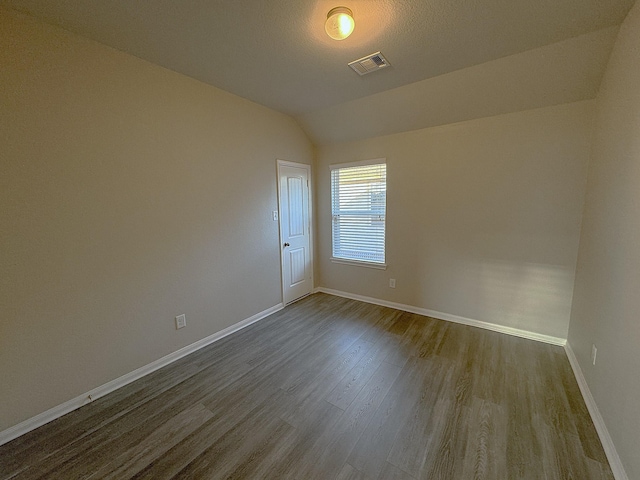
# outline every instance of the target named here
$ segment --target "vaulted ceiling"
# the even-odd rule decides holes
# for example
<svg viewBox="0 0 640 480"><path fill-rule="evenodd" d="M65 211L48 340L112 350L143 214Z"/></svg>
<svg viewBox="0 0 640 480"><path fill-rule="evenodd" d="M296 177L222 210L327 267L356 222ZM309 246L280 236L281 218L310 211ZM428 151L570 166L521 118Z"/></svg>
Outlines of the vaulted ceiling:
<svg viewBox="0 0 640 480"><path fill-rule="evenodd" d="M156 0L147 3L128 0L0 0L0 4L29 14L79 34L280 111L294 116L316 144L363 138L514 111L594 98L619 26L635 0L467 0L463 2L440 0ZM340 4L352 9L357 24L353 35L342 41L331 40L323 31L327 11ZM380 50L393 66L360 78L346 63Z"/></svg>

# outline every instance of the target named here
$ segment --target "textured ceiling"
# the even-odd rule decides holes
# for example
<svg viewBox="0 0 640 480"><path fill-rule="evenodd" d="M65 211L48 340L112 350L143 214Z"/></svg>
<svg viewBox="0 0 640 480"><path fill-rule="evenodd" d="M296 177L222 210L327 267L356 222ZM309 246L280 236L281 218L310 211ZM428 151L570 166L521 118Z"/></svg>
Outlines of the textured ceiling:
<svg viewBox="0 0 640 480"><path fill-rule="evenodd" d="M316 142L333 141L340 136L326 134L331 129L325 112L346 112L359 99L406 86L412 92L433 97L439 92L458 96L452 89L438 90L449 74L558 42L620 24L635 0L469 0L462 2L443 0L159 0L144 2L125 0L0 0L0 4L32 15L77 33L275 109L297 117ZM356 28L351 37L340 42L329 39L324 32L324 20L329 9L338 5L348 6L354 13ZM361 78L346 66L348 62L379 50L386 56L392 67ZM601 71L604 51L611 47L608 35L603 33L596 43L593 58L580 48L578 67L591 78ZM565 101L585 97L574 93L593 90L593 84L572 86L565 80L559 90L569 91ZM509 70L508 62L489 66L496 74L506 68L505 79L516 80L523 74ZM546 90L529 86L524 95L548 95ZM545 59L533 55L538 66L546 69L548 75L557 75L545 65ZM562 74L571 74L558 57L553 59ZM459 75L452 78L467 87L473 84ZM404 117L419 117L418 112L404 111ZM522 68L522 61L511 61L513 68ZM405 122L413 128L420 128L420 122ZM384 133L390 130L378 124L376 131ZM496 110L512 110L516 107L504 105ZM446 121L430 118L428 124ZM571 45L566 52L577 52ZM531 74L539 73L535 67Z"/></svg>
<svg viewBox="0 0 640 480"><path fill-rule="evenodd" d="M297 119L317 145L367 138L502 114L595 98L619 28L615 26L560 42L452 72L302 115Z"/></svg>

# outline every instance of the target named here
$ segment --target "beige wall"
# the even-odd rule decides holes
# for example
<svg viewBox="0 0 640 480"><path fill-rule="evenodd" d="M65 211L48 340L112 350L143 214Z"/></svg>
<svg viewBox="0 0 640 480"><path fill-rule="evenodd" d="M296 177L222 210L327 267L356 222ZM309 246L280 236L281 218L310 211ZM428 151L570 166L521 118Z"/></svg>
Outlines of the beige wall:
<svg viewBox="0 0 640 480"><path fill-rule="evenodd" d="M313 150L308 140L291 118L201 83L47 25L3 10L0 14L0 283L0 431L281 302L278 229L270 214L276 207L276 158L311 163ZM175 331L174 315L186 313L188 328Z"/></svg>
<svg viewBox="0 0 640 480"><path fill-rule="evenodd" d="M316 169L318 234L317 285L329 288L566 339L570 313L592 125L593 101L585 101L371 139L319 148ZM330 263L331 252L329 164L386 157L388 175L387 260L387 271ZM395 290L388 287L389 277L398 280Z"/></svg>
<svg viewBox="0 0 640 480"><path fill-rule="evenodd" d="M592 159L590 165L571 322L568 340L577 357L589 386L630 479L640 479L640 60L640 4L636 4L620 30L597 100L597 116ZM592 365L590 358L592 343L598 347L596 366Z"/></svg>

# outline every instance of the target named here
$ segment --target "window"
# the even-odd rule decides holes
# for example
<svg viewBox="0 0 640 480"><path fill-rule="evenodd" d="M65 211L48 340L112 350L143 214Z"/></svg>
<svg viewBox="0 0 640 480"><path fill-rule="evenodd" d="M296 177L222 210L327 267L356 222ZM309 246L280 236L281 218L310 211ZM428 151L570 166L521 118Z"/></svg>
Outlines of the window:
<svg viewBox="0 0 640 480"><path fill-rule="evenodd" d="M385 268L385 232L386 210L386 167L385 158L376 160L331 166L332 233L332 260L339 262L360 263Z"/></svg>

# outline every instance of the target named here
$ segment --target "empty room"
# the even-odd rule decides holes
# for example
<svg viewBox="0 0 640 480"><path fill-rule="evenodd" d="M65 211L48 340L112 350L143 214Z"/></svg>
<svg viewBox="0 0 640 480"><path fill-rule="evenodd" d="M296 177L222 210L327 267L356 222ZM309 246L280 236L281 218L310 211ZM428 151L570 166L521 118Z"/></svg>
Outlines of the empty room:
<svg viewBox="0 0 640 480"><path fill-rule="evenodd" d="M0 479L268 479L377 480L458 479L640 480L640 5L634 0L481 0L461 2L446 0L192 0L147 2L83 0L0 0Z"/></svg>

